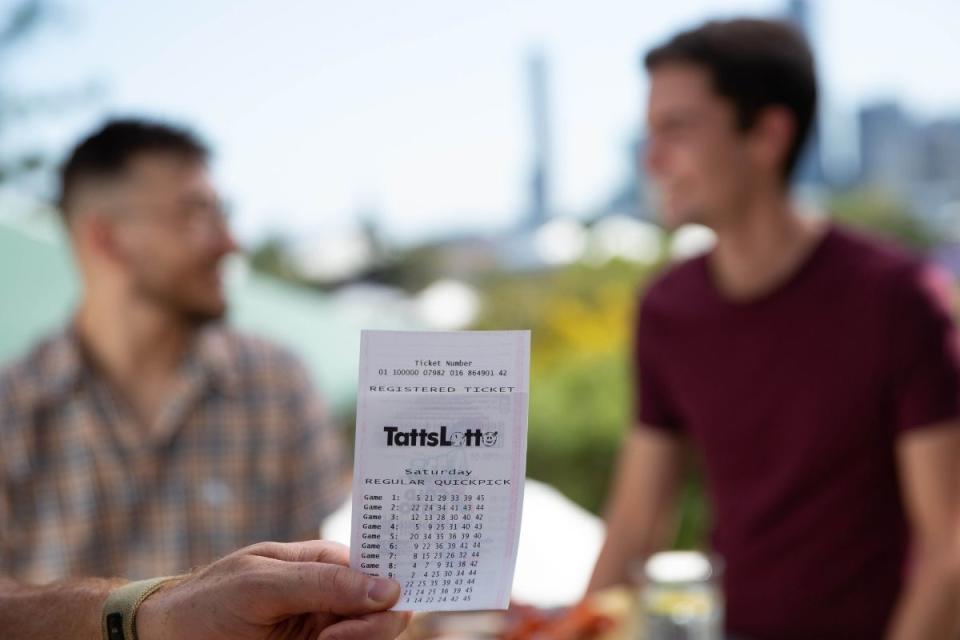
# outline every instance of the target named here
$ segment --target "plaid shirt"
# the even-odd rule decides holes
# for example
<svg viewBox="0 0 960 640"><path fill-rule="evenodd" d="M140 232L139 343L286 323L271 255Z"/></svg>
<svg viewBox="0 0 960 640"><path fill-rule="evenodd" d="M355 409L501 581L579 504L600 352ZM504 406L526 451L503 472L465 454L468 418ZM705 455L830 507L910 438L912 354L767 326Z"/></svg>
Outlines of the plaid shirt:
<svg viewBox="0 0 960 640"><path fill-rule="evenodd" d="M321 520L336 507L342 495L340 442L297 359L273 346L218 326L201 331L178 372L175 391L150 429L136 421L85 357L74 333L69 329L46 341L0 375L0 574L36 583L79 576L120 576L132 579L181 573L256 541L317 537Z"/></svg>

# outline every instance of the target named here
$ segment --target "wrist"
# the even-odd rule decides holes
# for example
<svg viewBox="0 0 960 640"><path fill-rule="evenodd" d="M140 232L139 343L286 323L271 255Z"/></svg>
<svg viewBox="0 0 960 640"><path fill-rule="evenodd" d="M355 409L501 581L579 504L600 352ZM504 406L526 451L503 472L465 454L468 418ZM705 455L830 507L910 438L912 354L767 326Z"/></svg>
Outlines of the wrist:
<svg viewBox="0 0 960 640"><path fill-rule="evenodd" d="M115 589L109 594L103 607L102 620L102 640L148 640L155 637L162 624L154 595L180 578L173 578L160 578L131 582ZM146 604L153 599L151 605Z"/></svg>
<svg viewBox="0 0 960 640"><path fill-rule="evenodd" d="M137 636L137 640L162 640L164 636L164 596L163 592L173 583L165 583L143 600L138 610L134 621Z"/></svg>
<svg viewBox="0 0 960 640"><path fill-rule="evenodd" d="M168 637L172 637L169 628L170 609L169 605L169 591L187 578L189 574L168 578L162 583L143 600L136 615L135 621L137 640L163 640Z"/></svg>

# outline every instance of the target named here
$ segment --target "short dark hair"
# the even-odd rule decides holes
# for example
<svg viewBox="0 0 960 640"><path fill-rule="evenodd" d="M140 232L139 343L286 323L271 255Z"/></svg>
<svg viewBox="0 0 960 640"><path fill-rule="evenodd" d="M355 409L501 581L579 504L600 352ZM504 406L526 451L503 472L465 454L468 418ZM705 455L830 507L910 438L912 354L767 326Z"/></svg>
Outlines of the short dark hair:
<svg viewBox="0 0 960 640"><path fill-rule="evenodd" d="M119 177L127 168L133 157L142 153L169 153L181 156L186 160L206 163L209 157L209 149L197 137L186 129L154 121L131 119L110 119L97 130L78 143L60 169L59 207L64 218L68 220L71 200L78 185L88 180L99 180Z"/></svg>
<svg viewBox="0 0 960 640"><path fill-rule="evenodd" d="M817 100L817 90L813 55L803 35L788 22L754 19L737 19L726 21L711 21L697 28L679 33L663 44L649 51L643 59L648 72L667 62L685 62L704 68L711 75L714 91L733 102L739 129L745 131L752 127L762 109L775 105L784 107L793 115L796 131L783 168L784 181L788 180L796 166L814 120Z"/></svg>

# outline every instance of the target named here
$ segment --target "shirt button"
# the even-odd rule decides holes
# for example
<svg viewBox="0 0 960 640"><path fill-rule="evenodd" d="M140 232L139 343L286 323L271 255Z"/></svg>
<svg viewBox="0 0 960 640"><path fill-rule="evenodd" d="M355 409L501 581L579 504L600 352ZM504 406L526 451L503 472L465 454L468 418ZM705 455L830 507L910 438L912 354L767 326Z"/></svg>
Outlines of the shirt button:
<svg viewBox="0 0 960 640"><path fill-rule="evenodd" d="M210 479L203 482L201 489L201 494L204 501L209 507L223 507L232 500L232 491L226 483L220 480Z"/></svg>

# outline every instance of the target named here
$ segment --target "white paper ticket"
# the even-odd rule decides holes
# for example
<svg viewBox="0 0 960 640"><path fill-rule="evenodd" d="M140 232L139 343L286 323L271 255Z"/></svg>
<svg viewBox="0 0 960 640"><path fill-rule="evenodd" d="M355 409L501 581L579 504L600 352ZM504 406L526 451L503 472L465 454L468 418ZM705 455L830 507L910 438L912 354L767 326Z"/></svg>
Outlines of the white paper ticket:
<svg viewBox="0 0 960 640"><path fill-rule="evenodd" d="M518 543L525 473L530 332L524 331L456 332L363 331L361 343L351 531L351 566L370 575L393 578L401 584L402 594L396 610L430 611L500 609L508 607Z"/></svg>

